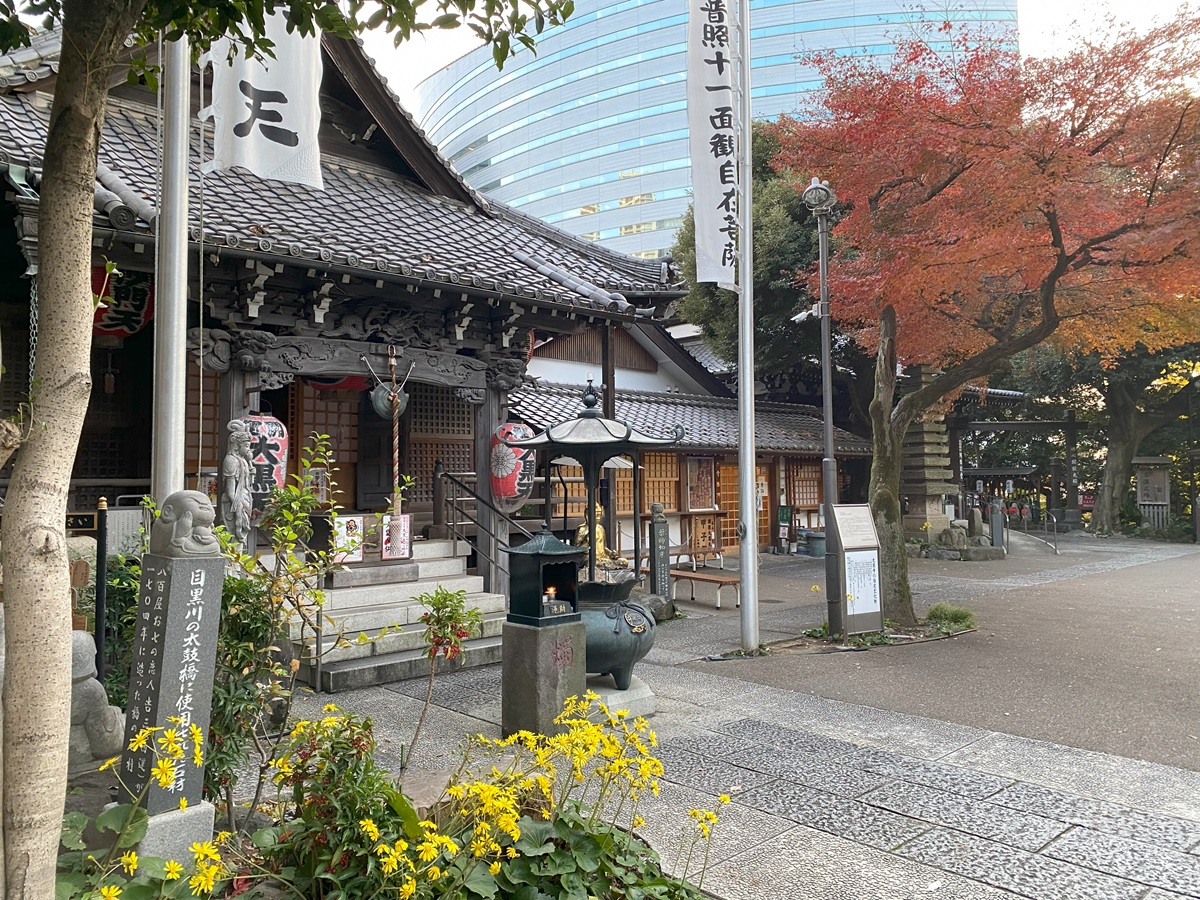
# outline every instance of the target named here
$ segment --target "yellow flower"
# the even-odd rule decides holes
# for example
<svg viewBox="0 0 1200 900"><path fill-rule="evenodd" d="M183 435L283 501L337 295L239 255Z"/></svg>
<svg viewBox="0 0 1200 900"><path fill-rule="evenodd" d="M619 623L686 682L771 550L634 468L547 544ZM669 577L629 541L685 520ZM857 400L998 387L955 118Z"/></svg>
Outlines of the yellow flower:
<svg viewBox="0 0 1200 900"><path fill-rule="evenodd" d="M131 850L119 858L119 862L126 873L131 875L135 873L138 867L138 856L135 850Z"/></svg>
<svg viewBox="0 0 1200 900"><path fill-rule="evenodd" d="M359 826L363 834L373 841L378 841L380 836L379 830L373 820L367 818L359 821Z"/></svg>
<svg viewBox="0 0 1200 900"><path fill-rule="evenodd" d="M173 784L176 776L175 764L169 759L164 758L157 761L151 771L151 775L155 778L160 787L166 788Z"/></svg>
<svg viewBox="0 0 1200 900"><path fill-rule="evenodd" d="M181 811L186 811L188 805L188 801L186 797L181 797L179 801L179 807Z"/></svg>
<svg viewBox="0 0 1200 900"><path fill-rule="evenodd" d="M120 758L119 756L115 756L105 761L99 768L99 771L104 771L110 768L118 762Z"/></svg>
<svg viewBox="0 0 1200 900"><path fill-rule="evenodd" d="M499 873L501 869L501 865L498 861L492 863L489 867L489 871L493 876Z"/></svg>
<svg viewBox="0 0 1200 900"><path fill-rule="evenodd" d="M130 742L129 747L130 751L137 751L143 749L148 743L150 735L153 733L154 729L148 727L144 727L138 732Z"/></svg>
<svg viewBox="0 0 1200 900"><path fill-rule="evenodd" d="M730 796L726 794L721 794L718 799L721 804L727 804L731 802Z"/></svg>
<svg viewBox="0 0 1200 900"><path fill-rule="evenodd" d="M639 828L645 826L646 820L641 816L637 814L632 821L632 827Z"/></svg>
<svg viewBox="0 0 1200 900"><path fill-rule="evenodd" d="M821 589L819 585L815 584L814 583L811 587L811 591L816 592L820 592Z"/></svg>
<svg viewBox="0 0 1200 900"><path fill-rule="evenodd" d="M414 894L416 889L416 881L410 878L404 882L399 889L398 894L402 900L406 900Z"/></svg>
<svg viewBox="0 0 1200 900"><path fill-rule="evenodd" d="M328 713L336 713L341 712L340 708L334 704L326 704L322 709L323 712Z"/></svg>
<svg viewBox="0 0 1200 900"><path fill-rule="evenodd" d="M431 841L425 841L418 845L417 852L418 857L421 862L430 862L436 858L439 852L436 844Z"/></svg>
<svg viewBox="0 0 1200 900"><path fill-rule="evenodd" d="M177 880L183 875L183 868L181 864L174 860L168 860L165 865L164 870L164 878L169 881Z"/></svg>
<svg viewBox="0 0 1200 900"><path fill-rule="evenodd" d="M443 873L437 866L430 866L426 873L427 878L431 881L437 881L442 877Z"/></svg>
<svg viewBox="0 0 1200 900"><path fill-rule="evenodd" d="M122 889L120 887L113 885L107 885L100 888L100 897L104 900L118 900L122 893Z"/></svg>
<svg viewBox="0 0 1200 900"><path fill-rule="evenodd" d="M190 849L197 863L210 859L216 861L220 861L220 856L212 840L204 842L195 842L191 845Z"/></svg>

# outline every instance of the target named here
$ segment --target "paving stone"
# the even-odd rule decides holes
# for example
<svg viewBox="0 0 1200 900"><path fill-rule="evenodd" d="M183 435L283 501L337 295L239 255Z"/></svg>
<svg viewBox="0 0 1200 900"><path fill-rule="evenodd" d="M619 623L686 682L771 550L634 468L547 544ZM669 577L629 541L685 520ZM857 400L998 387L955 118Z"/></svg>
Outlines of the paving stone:
<svg viewBox="0 0 1200 900"><path fill-rule="evenodd" d="M833 756L851 752L859 748L856 744L804 731L797 730L752 719L743 719L731 722L715 724L713 727L725 733L748 739L761 745L804 751L811 753Z"/></svg>
<svg viewBox="0 0 1200 900"><path fill-rule="evenodd" d="M1182 852L1120 837L1104 834L1081 828L1074 828L1043 850L1045 855L1105 872L1140 881L1146 884L1200 898L1200 859Z"/></svg>
<svg viewBox="0 0 1200 900"><path fill-rule="evenodd" d="M929 825L851 800L846 800L818 790L782 781L749 790L735 798L736 802L784 817L824 832L884 850L891 850L923 833Z"/></svg>
<svg viewBox="0 0 1200 900"><path fill-rule="evenodd" d="M687 767L679 765L666 769L664 779L686 787L708 791L713 794L737 795L754 787L769 784L775 780L772 776L739 767L723 760L701 760L697 764Z"/></svg>
<svg viewBox="0 0 1200 900"><path fill-rule="evenodd" d="M1165 891L1157 888L1153 888L1140 900L1187 900L1186 896L1177 893Z"/></svg>
<svg viewBox="0 0 1200 900"><path fill-rule="evenodd" d="M901 846L896 852L905 857L989 884L1035 900L1140 900L1147 886L1027 852L973 835L938 827Z"/></svg>
<svg viewBox="0 0 1200 900"><path fill-rule="evenodd" d="M704 878L704 890L727 900L1016 900L1012 893L807 827L793 824L793 828L710 867Z"/></svg>
<svg viewBox="0 0 1200 900"><path fill-rule="evenodd" d="M1110 802L1081 797L1054 789L1022 782L1017 782L988 798L991 802L1011 808L1064 821L1106 833L1182 850L1200 850L1200 823L1136 810Z"/></svg>
<svg viewBox="0 0 1200 900"><path fill-rule="evenodd" d="M1039 850L1070 827L1067 823L1013 810L928 787L901 782L894 782L860 798L863 802L935 824L987 838L1032 852Z"/></svg>
<svg viewBox="0 0 1200 900"><path fill-rule="evenodd" d="M890 778L830 762L828 758L802 751L756 747L737 756L735 761L745 767L770 774L847 799L857 797L888 782Z"/></svg>
<svg viewBox="0 0 1200 900"><path fill-rule="evenodd" d="M660 750L682 750L703 758L714 758L735 756L757 747L757 742L749 739L726 735L715 735L708 734L688 737L673 738L660 744Z"/></svg>
<svg viewBox="0 0 1200 900"><path fill-rule="evenodd" d="M980 799L990 796L1011 783L1011 780L945 764L914 759L885 751L862 748L855 751L837 760L845 765L897 779L940 789L971 798Z"/></svg>

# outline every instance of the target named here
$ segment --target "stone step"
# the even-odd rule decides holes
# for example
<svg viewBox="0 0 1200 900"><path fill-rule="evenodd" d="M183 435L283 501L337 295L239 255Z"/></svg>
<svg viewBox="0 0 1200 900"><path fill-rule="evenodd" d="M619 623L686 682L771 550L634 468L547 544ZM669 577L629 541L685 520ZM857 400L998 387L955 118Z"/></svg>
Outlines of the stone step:
<svg viewBox="0 0 1200 900"><path fill-rule="evenodd" d="M322 667L320 690L333 693L427 676L429 669L429 659L422 650L418 649L330 663ZM452 671L460 668L494 664L502 660L502 638L497 635L469 641L453 663L438 662L439 671Z"/></svg>
<svg viewBox="0 0 1200 900"><path fill-rule="evenodd" d="M417 565L419 571L418 580L423 581L433 580L466 574L466 556L457 557L441 557L418 560Z"/></svg>
<svg viewBox="0 0 1200 900"><path fill-rule="evenodd" d="M339 588L327 591L326 595L325 614L336 616L366 606L373 606L385 603L397 605L410 601L421 594L435 590L438 585L452 591L461 589L471 593L482 591L483 577L475 575L458 574L428 580L391 584L381 584Z"/></svg>
<svg viewBox="0 0 1200 900"><path fill-rule="evenodd" d="M465 541L453 541L449 539L433 539L431 540L415 540L412 545L413 551L413 560L418 561L442 557L467 556L471 550L470 544Z"/></svg>
<svg viewBox="0 0 1200 900"><path fill-rule="evenodd" d="M331 608L328 602L324 608L325 619L323 630L332 636L340 632L354 640L360 632L370 632L393 626L402 626L416 624L426 609L423 605L411 600L396 602L382 602L340 610ZM467 594L467 605L479 609L485 614L507 611L505 595L475 591ZM298 630L293 626L291 636L294 640L298 636Z"/></svg>
<svg viewBox="0 0 1200 900"><path fill-rule="evenodd" d="M327 584L330 589L413 582L419 580L421 563L406 561L400 562L353 564L340 568L329 574Z"/></svg>
<svg viewBox="0 0 1200 900"><path fill-rule="evenodd" d="M323 641L322 665L349 660L359 659L424 648L424 626L420 621L393 629L379 629L343 634L342 640L345 646L337 646L337 635L325 634ZM484 614L481 632L478 637L487 638L500 635L506 616L504 609ZM311 669L311 640L306 648L294 639L292 643L293 655L305 661L305 669ZM365 634L370 640L359 643L359 634Z"/></svg>

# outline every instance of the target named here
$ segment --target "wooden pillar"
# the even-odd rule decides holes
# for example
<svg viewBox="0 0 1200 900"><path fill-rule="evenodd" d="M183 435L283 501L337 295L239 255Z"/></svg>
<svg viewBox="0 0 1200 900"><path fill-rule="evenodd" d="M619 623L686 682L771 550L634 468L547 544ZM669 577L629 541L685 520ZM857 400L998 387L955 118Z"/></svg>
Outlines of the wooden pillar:
<svg viewBox="0 0 1200 900"><path fill-rule="evenodd" d="M509 538L507 521L493 511L490 478L490 439L505 417L506 395L496 388L488 387L484 392L484 402L475 408L475 451L476 491L483 500L477 511L479 529L477 534L478 570L483 577L485 590L507 596L509 587L507 574L499 567L507 564L501 547L507 547Z"/></svg>
<svg viewBox="0 0 1200 900"><path fill-rule="evenodd" d="M615 365L613 353L613 323L606 323L602 329L602 410L604 417L615 420ZM607 495L608 502L604 507L603 523L609 547L615 550L619 546L615 496L615 470L602 468L599 470L598 477L606 480L608 488Z"/></svg>
<svg viewBox="0 0 1200 900"><path fill-rule="evenodd" d="M231 420L245 416L259 403L257 391L260 385L259 371L245 371L232 366L229 371L219 374L218 393L217 451L217 471L220 472L222 462L228 450L228 424Z"/></svg>

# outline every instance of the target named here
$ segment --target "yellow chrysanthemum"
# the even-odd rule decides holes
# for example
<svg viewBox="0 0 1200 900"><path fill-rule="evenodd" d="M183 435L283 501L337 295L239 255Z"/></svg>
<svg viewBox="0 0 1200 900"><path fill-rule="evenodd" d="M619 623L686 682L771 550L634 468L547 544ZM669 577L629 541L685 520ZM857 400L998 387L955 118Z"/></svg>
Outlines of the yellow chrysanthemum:
<svg viewBox="0 0 1200 900"><path fill-rule="evenodd" d="M359 821L359 827L363 834L373 841L378 841L380 836L379 830L373 820L367 818Z"/></svg>
<svg viewBox="0 0 1200 900"><path fill-rule="evenodd" d="M416 890L416 883L414 879L409 879L401 885L398 891L398 895L402 900L406 900L414 894Z"/></svg>
<svg viewBox="0 0 1200 900"><path fill-rule="evenodd" d="M731 802L730 796L726 794L721 794L718 799L721 804L727 804Z"/></svg>
<svg viewBox="0 0 1200 900"><path fill-rule="evenodd" d="M417 850L418 859L422 862L431 862L438 856L439 852L437 845L431 841L424 841L418 845Z"/></svg>
<svg viewBox="0 0 1200 900"><path fill-rule="evenodd" d="M166 788L173 784L176 776L176 769L173 761L167 758L163 758L158 760L151 770L151 774L155 779L160 787Z"/></svg>
<svg viewBox="0 0 1200 900"><path fill-rule="evenodd" d="M140 730L130 742L129 747L130 751L138 751L145 748L154 729L146 727Z"/></svg>
<svg viewBox="0 0 1200 900"><path fill-rule="evenodd" d="M489 867L489 871L492 875L496 875L500 872L501 866L500 862L497 861L492 863Z"/></svg>
<svg viewBox="0 0 1200 900"><path fill-rule="evenodd" d="M165 865L164 870L164 879L170 881L177 880L183 875L183 868L181 864L174 860L168 860Z"/></svg>
<svg viewBox="0 0 1200 900"><path fill-rule="evenodd" d="M120 887L113 885L105 885L100 888L100 897L104 900L118 900L122 894L122 890Z"/></svg>
<svg viewBox="0 0 1200 900"><path fill-rule="evenodd" d="M131 850L119 857L119 862L126 873L132 875L135 873L138 867L138 856L136 851Z"/></svg>
<svg viewBox="0 0 1200 900"><path fill-rule="evenodd" d="M189 849L192 853L197 864L207 859L216 861L220 861L220 856L212 840L201 842L194 842Z"/></svg>
<svg viewBox="0 0 1200 900"><path fill-rule="evenodd" d="M186 811L188 805L188 801L186 797L181 797L179 801L179 807L181 811Z"/></svg>
<svg viewBox="0 0 1200 900"><path fill-rule="evenodd" d="M439 867L435 866L430 866L426 872L426 877L431 881L437 881L442 877L443 873Z"/></svg>
<svg viewBox="0 0 1200 900"><path fill-rule="evenodd" d="M120 757L119 756L115 756L105 761L99 768L99 771L104 771L112 767L119 761Z"/></svg>

